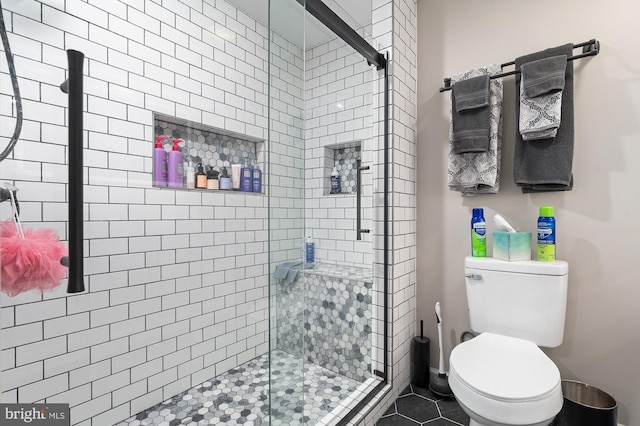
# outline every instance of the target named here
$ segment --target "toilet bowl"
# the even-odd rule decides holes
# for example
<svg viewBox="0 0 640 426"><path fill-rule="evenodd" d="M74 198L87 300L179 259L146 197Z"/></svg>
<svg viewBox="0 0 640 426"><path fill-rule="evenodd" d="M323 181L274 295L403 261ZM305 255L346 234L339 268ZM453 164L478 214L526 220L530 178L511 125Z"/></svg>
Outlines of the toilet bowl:
<svg viewBox="0 0 640 426"><path fill-rule="evenodd" d="M534 342L523 339L486 332L474 338L456 346L451 353L450 358L449 384L461 407L472 419L470 425L503 426L519 425L524 426L548 426L561 409L563 404L560 373L556 366Z"/></svg>

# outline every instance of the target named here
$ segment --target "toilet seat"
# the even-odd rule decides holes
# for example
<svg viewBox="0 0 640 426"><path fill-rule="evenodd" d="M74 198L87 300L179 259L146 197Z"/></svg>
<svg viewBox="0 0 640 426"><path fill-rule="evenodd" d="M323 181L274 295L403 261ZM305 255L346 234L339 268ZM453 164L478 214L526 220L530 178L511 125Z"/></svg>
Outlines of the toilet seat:
<svg viewBox="0 0 640 426"><path fill-rule="evenodd" d="M501 424L537 424L553 418L560 410L563 403L560 374L554 363L531 341L489 333L483 333L475 338L460 344L453 349L450 358L449 384L461 404L485 419Z"/></svg>

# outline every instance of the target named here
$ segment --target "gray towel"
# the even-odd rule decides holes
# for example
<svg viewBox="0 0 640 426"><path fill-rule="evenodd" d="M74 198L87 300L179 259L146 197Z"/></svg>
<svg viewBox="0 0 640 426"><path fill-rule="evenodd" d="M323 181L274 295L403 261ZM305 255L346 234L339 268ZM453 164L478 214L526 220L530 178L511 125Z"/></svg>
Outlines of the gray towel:
<svg viewBox="0 0 640 426"><path fill-rule="evenodd" d="M461 196L471 196L479 194L494 194L499 191L502 144L502 127L503 83L502 78L490 79L489 104L490 121L489 146L487 152L456 154L453 139L453 124L451 119L449 129L448 172L447 181L450 190L461 192ZM497 74L502 71L500 65L492 64L451 76L451 81L454 86L462 81L476 76Z"/></svg>
<svg viewBox="0 0 640 426"><path fill-rule="evenodd" d="M519 128L523 140L534 140L555 137L561 122L561 114L562 92L565 83L564 76L566 71L567 55L560 55L529 62L521 66L520 103Z"/></svg>
<svg viewBox="0 0 640 426"><path fill-rule="evenodd" d="M454 149L456 154L475 152L487 152L489 144L490 123L489 100L489 75L482 75L457 82L453 86L451 95Z"/></svg>
<svg viewBox="0 0 640 426"><path fill-rule="evenodd" d="M304 262L298 261L289 261L291 262L287 262L280 264L276 266L275 277L276 279L280 280L286 278L292 267L299 265L300 265Z"/></svg>
<svg viewBox="0 0 640 426"><path fill-rule="evenodd" d="M564 89L567 60L567 55L559 55L555 56L522 64L521 73L525 97L533 98L551 93L556 91L560 91Z"/></svg>
<svg viewBox="0 0 640 426"><path fill-rule="evenodd" d="M294 282L300 270L305 269L309 269L314 268L314 264L310 263L306 263L302 261L288 261L290 262L285 262L276 266L275 277L278 280L282 280L286 279L290 283Z"/></svg>
<svg viewBox="0 0 640 426"><path fill-rule="evenodd" d="M290 268L287 274L286 278L289 283L293 283L296 279L299 272L303 269L310 269L314 267L314 264L310 263L298 262L298 263L290 267Z"/></svg>
<svg viewBox="0 0 640 426"><path fill-rule="evenodd" d="M537 192L566 191L572 189L572 165L574 142L573 73L573 64L568 61L565 72L565 81L562 98L562 125L559 127L555 138L540 139L533 141L524 141L521 136L519 130L516 130L514 156L514 179L516 184L521 187L523 192ZM516 69L520 70L523 64L541 59L559 55L571 56L573 48L572 44L565 45L517 58L515 62ZM516 93L520 93L521 76L516 74ZM520 103L516 101L516 117L520 116Z"/></svg>

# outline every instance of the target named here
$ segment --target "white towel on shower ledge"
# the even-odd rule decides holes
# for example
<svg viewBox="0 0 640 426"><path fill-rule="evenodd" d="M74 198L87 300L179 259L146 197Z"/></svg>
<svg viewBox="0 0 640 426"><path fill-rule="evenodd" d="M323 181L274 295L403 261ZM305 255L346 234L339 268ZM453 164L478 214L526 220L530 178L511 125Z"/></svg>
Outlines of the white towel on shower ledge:
<svg viewBox="0 0 640 426"><path fill-rule="evenodd" d="M449 138L448 171L448 186L450 190L461 192L461 196L471 196L479 194L492 194L498 192L500 181L500 163L502 147L502 120L503 98L503 83L501 78L490 79L490 94L489 105L490 111L489 146L487 152L480 152L456 154L454 149L452 121L450 119ZM492 64L452 76L451 83L482 75L493 75L502 72L499 64Z"/></svg>

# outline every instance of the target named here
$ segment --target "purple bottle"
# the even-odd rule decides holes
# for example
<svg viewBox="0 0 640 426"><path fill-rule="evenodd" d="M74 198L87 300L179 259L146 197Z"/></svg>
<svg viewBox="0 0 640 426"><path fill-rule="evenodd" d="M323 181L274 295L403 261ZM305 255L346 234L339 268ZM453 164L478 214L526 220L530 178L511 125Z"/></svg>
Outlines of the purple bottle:
<svg viewBox="0 0 640 426"><path fill-rule="evenodd" d="M184 170L183 157L182 153L178 144L184 140L180 139L174 139L172 151L168 155L168 177L167 181L169 187L178 188L184 188L183 178Z"/></svg>
<svg viewBox="0 0 640 426"><path fill-rule="evenodd" d="M250 165L245 159L242 166L241 170L240 179L240 190L243 192L252 192L252 180L253 170Z"/></svg>
<svg viewBox="0 0 640 426"><path fill-rule="evenodd" d="M252 192L261 193L262 191L262 173L257 164L256 165L253 169L252 178Z"/></svg>
<svg viewBox="0 0 640 426"><path fill-rule="evenodd" d="M161 135L156 137L156 140L154 152L153 184L153 186L160 187L167 187L167 154L163 146L162 141L168 138L165 136Z"/></svg>

